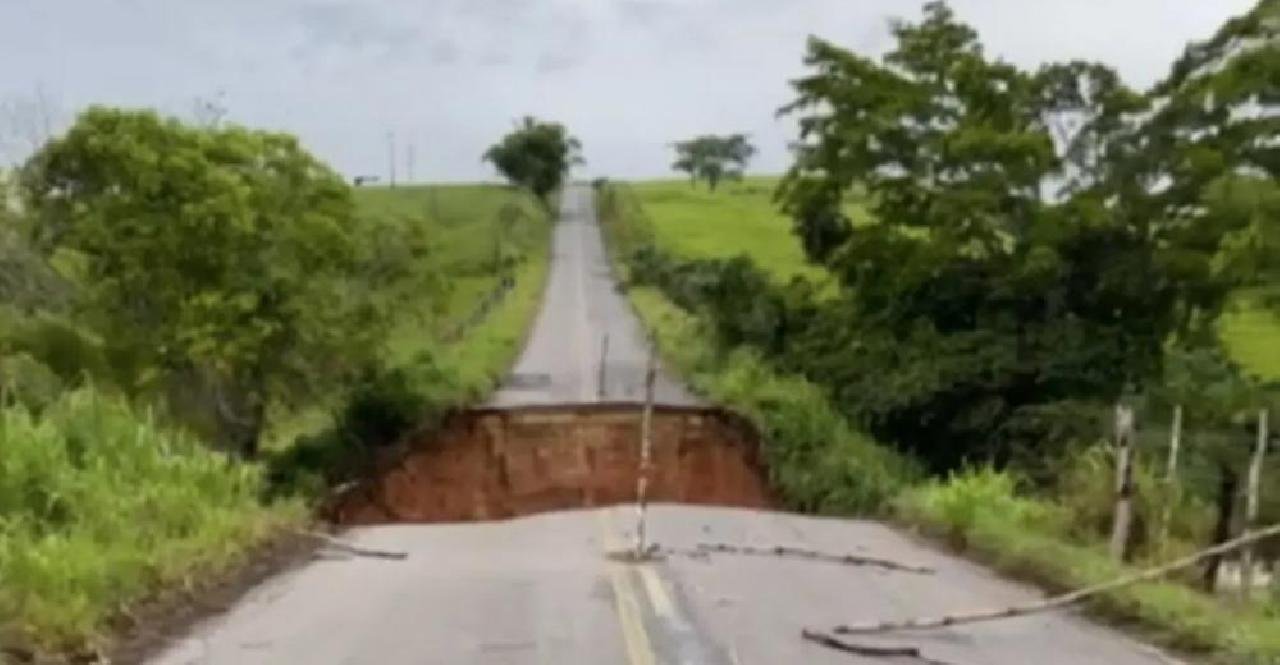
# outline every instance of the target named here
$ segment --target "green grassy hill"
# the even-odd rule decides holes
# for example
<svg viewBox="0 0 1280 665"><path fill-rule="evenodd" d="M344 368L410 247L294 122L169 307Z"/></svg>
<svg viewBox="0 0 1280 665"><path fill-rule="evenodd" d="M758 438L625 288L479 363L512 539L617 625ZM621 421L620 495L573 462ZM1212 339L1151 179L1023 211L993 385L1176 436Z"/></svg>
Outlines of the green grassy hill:
<svg viewBox="0 0 1280 665"><path fill-rule="evenodd" d="M391 218L402 223L424 225L432 242L436 267L447 280L443 299L428 303L426 298L414 305L431 307L427 313L431 331L441 336L464 320L478 301L497 286L499 277L496 262L503 256L522 258L540 242L540 225L521 223L546 216L528 193L503 185L468 184L464 185L421 185L396 187L367 187L354 190L359 214L371 217ZM509 229L503 229L504 214L513 216ZM422 326L415 326L405 334L421 334Z"/></svg>
<svg viewBox="0 0 1280 665"><path fill-rule="evenodd" d="M820 282L828 278L824 271L806 263L799 243L791 231L790 220L779 212L773 200L773 193L779 179L775 177L751 177L736 183L727 183L712 193L703 184L695 188L683 180L638 181L630 186L651 222L659 246L685 258L722 258L744 254L784 281L798 274ZM1256 291L1241 294L1223 319L1221 326L1222 335L1233 357L1249 371L1266 380L1280 380L1280 318L1262 308ZM853 202L845 208L855 222L869 219L864 206Z"/></svg>
<svg viewBox="0 0 1280 665"><path fill-rule="evenodd" d="M518 352L522 333L536 311L548 259L550 216L527 191L496 184L433 184L408 186L357 188L354 193L358 214L367 219L422 226L431 244L431 261L439 280L406 299L397 321L393 322L385 350L392 366L409 365L418 354L445 346L457 347L442 355L466 392L482 391L495 373L501 373ZM272 447L286 447L301 436L321 431L332 424L332 404L339 396L321 396L320 401L299 410L277 410L268 439ZM475 321L481 302L498 288L503 263L514 271L515 289L485 321ZM467 322L480 323L474 331L466 332ZM465 332L465 339L453 339L459 332Z"/></svg>

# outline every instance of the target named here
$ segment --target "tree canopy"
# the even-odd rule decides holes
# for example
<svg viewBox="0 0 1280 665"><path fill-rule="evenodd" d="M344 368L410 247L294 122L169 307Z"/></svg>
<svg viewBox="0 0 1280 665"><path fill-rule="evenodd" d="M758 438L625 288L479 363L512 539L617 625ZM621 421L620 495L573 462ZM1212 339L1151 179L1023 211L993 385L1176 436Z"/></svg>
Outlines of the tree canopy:
<svg viewBox="0 0 1280 665"><path fill-rule="evenodd" d="M722 180L741 178L747 164L756 151L745 134L732 134L730 135L701 135L685 141L676 142L673 146L676 153L676 159L672 166L674 170L687 172L692 182L704 181L713 192Z"/></svg>
<svg viewBox="0 0 1280 665"><path fill-rule="evenodd" d="M349 190L342 178L307 153L292 136L228 127L195 128L150 112L92 108L82 114L68 132L45 145L22 170L22 187L32 219L33 246L68 259L81 295L83 315L113 348L140 369L134 390L153 390L175 385L204 394L223 435L250 455L255 451L269 392L290 382L323 380L340 374L338 365L351 360L359 338L378 303L353 290L354 274L366 256L353 234L353 208Z"/></svg>
<svg viewBox="0 0 1280 665"><path fill-rule="evenodd" d="M550 194L561 186L571 167L582 163L580 142L568 133L567 129L559 123L542 121L527 115L517 124L516 128L484 153L483 159L492 163L498 171L512 183L529 189L541 200L546 203Z"/></svg>
<svg viewBox="0 0 1280 665"><path fill-rule="evenodd" d="M781 112L798 116L800 131L794 162L777 194L811 257L826 264L844 283L844 305L829 308L808 339L804 363L881 434L916 448L936 463L950 465L972 453L1008 451L1003 439L1059 399L1110 398L1157 375L1169 339L1212 335L1212 322L1241 278L1223 263L1224 252L1273 201L1264 192L1275 180L1256 171L1275 166L1274 151L1274 118L1252 119L1209 132L1202 123L1225 121L1231 99L1265 98L1277 59L1238 49L1215 73L1228 81L1180 80L1181 63L1172 78L1147 96L1129 89L1104 65L1076 61L1028 71L986 55L975 32L941 2L930 2L921 21L894 24L895 47L879 62L813 38L805 60L812 73L793 82L798 98ZM856 187L866 188L875 222L853 229L840 212L841 201Z"/></svg>

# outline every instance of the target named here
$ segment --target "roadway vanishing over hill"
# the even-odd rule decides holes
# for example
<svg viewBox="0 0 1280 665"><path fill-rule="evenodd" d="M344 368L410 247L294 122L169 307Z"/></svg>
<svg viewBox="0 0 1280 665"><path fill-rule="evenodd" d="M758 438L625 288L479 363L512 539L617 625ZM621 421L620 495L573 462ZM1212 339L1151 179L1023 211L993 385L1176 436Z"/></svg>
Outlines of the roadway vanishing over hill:
<svg viewBox="0 0 1280 665"><path fill-rule="evenodd" d="M572 186L562 194L560 219L554 230L551 268L543 303L526 346L513 370L488 404L494 407L601 402L641 402L644 397L644 377L650 350L644 330L623 296L618 292L596 219L592 192L588 187ZM655 401L671 405L695 405L701 402L665 372L659 371L655 386Z"/></svg>
<svg viewBox="0 0 1280 665"><path fill-rule="evenodd" d="M675 555L641 564L624 564L604 556L631 543L634 511L624 506L556 512L500 522L386 525L351 529L342 537L355 546L406 553L402 560L362 556L336 548L319 551L312 560L259 586L224 614L207 620L151 661L161 665L246 665L276 663L482 664L651 665L662 663L701 665L894 663L908 665L929 662L919 658L868 658L835 651L799 639L802 627L825 628L837 623L921 616L1029 601L1040 593L1000 579L983 568L939 552L884 525L872 521L819 518L759 510L662 505L650 510L651 538L666 548L689 549L708 541L762 546L789 545L884 559L933 569L927 574L769 556ZM592 402L601 399L597 363L605 331L611 339L603 400L638 401L646 348L639 326L611 282L589 189L574 186L564 194L546 303L513 377L491 401L496 406ZM1063 611L944 630L860 638L860 645L916 647L933 662L962 665L1162 664L1171 659L1132 639ZM677 382L665 377L658 385L658 400L678 404L696 401Z"/></svg>

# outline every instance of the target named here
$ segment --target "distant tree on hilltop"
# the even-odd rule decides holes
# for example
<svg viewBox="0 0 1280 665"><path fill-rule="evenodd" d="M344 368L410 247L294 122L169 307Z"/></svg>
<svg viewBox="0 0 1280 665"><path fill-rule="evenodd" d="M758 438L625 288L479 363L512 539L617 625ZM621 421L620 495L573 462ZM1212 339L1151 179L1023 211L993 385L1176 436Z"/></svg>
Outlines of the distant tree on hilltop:
<svg viewBox="0 0 1280 665"><path fill-rule="evenodd" d="M671 167L676 170L686 172L695 184L699 179L707 182L709 189L714 191L723 179L740 179L748 162L756 151L745 134L721 135L704 135L688 140L675 143L676 160Z"/></svg>
<svg viewBox="0 0 1280 665"><path fill-rule="evenodd" d="M531 116L526 116L517 124L516 128L484 153L483 160L493 163L496 169L513 184L528 188L546 205L550 194L561 186L571 167L583 163L580 153L582 144L560 123L541 121Z"/></svg>

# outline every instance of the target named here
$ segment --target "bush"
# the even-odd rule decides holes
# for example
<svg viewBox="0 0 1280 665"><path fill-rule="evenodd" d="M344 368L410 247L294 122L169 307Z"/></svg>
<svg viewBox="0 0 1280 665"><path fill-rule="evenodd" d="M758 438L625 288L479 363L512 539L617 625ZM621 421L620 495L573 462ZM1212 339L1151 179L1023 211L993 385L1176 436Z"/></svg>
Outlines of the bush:
<svg viewBox="0 0 1280 665"><path fill-rule="evenodd" d="M65 393L38 415L20 405L0 408L0 580L0 635L7 642L57 649L74 649L98 638L106 620L130 603L159 588L188 580L196 570L227 565L284 521L302 518L300 507L290 504L261 505L258 498L264 485L258 468L233 462L181 434L161 428L149 414L138 414L120 399L105 397L91 388Z"/></svg>
<svg viewBox="0 0 1280 665"><path fill-rule="evenodd" d="M1212 510L1193 494L1167 485L1152 466L1139 457L1135 470L1135 519L1130 550L1139 559L1168 556L1193 551L1209 541L1213 520ZM1076 542L1087 544L1103 542L1110 535L1115 501L1115 456L1113 447L1099 443L1066 458L1055 493L1056 502L1072 517L1062 533ZM1167 514L1170 518L1167 526L1163 522Z"/></svg>
<svg viewBox="0 0 1280 665"><path fill-rule="evenodd" d="M995 516L1010 527L1052 531L1058 531L1065 520L1065 511L1037 501L1021 498L1016 495L1017 480L1010 474L986 466L952 474L947 480L933 480L907 491L897 499L895 508L899 515L912 522L933 525L958 544L964 544L968 536L979 524L981 520Z"/></svg>
<svg viewBox="0 0 1280 665"><path fill-rule="evenodd" d="M429 352L423 352L407 365L388 368L378 367L366 370L352 391L338 426L347 438L365 447L375 448L389 444L414 427L429 426L440 419L447 407L448 396L454 393L450 377L441 370Z"/></svg>
<svg viewBox="0 0 1280 665"><path fill-rule="evenodd" d="M653 289L631 289L632 302L655 331L661 351L699 392L747 417L760 433L772 485L791 508L827 514L874 514L883 510L892 498L920 474L917 466L861 433L833 409L820 389L800 377L779 374L755 352L744 348L727 353L713 346L700 320L670 303Z"/></svg>
<svg viewBox="0 0 1280 665"><path fill-rule="evenodd" d="M950 537L954 543L1004 573L1056 590L1076 589L1098 584L1134 571L1111 560L1102 547L1068 542L1063 536L1072 513L1069 507L1017 494L1017 481L1008 474L984 468L969 471L907 491L895 505L898 519L933 533ZM1228 608L1215 598L1174 582L1157 581L1125 586L1093 598L1086 607L1098 615L1135 622L1149 631L1151 637L1172 647L1224 656L1234 663L1280 663L1280 620L1249 608Z"/></svg>

